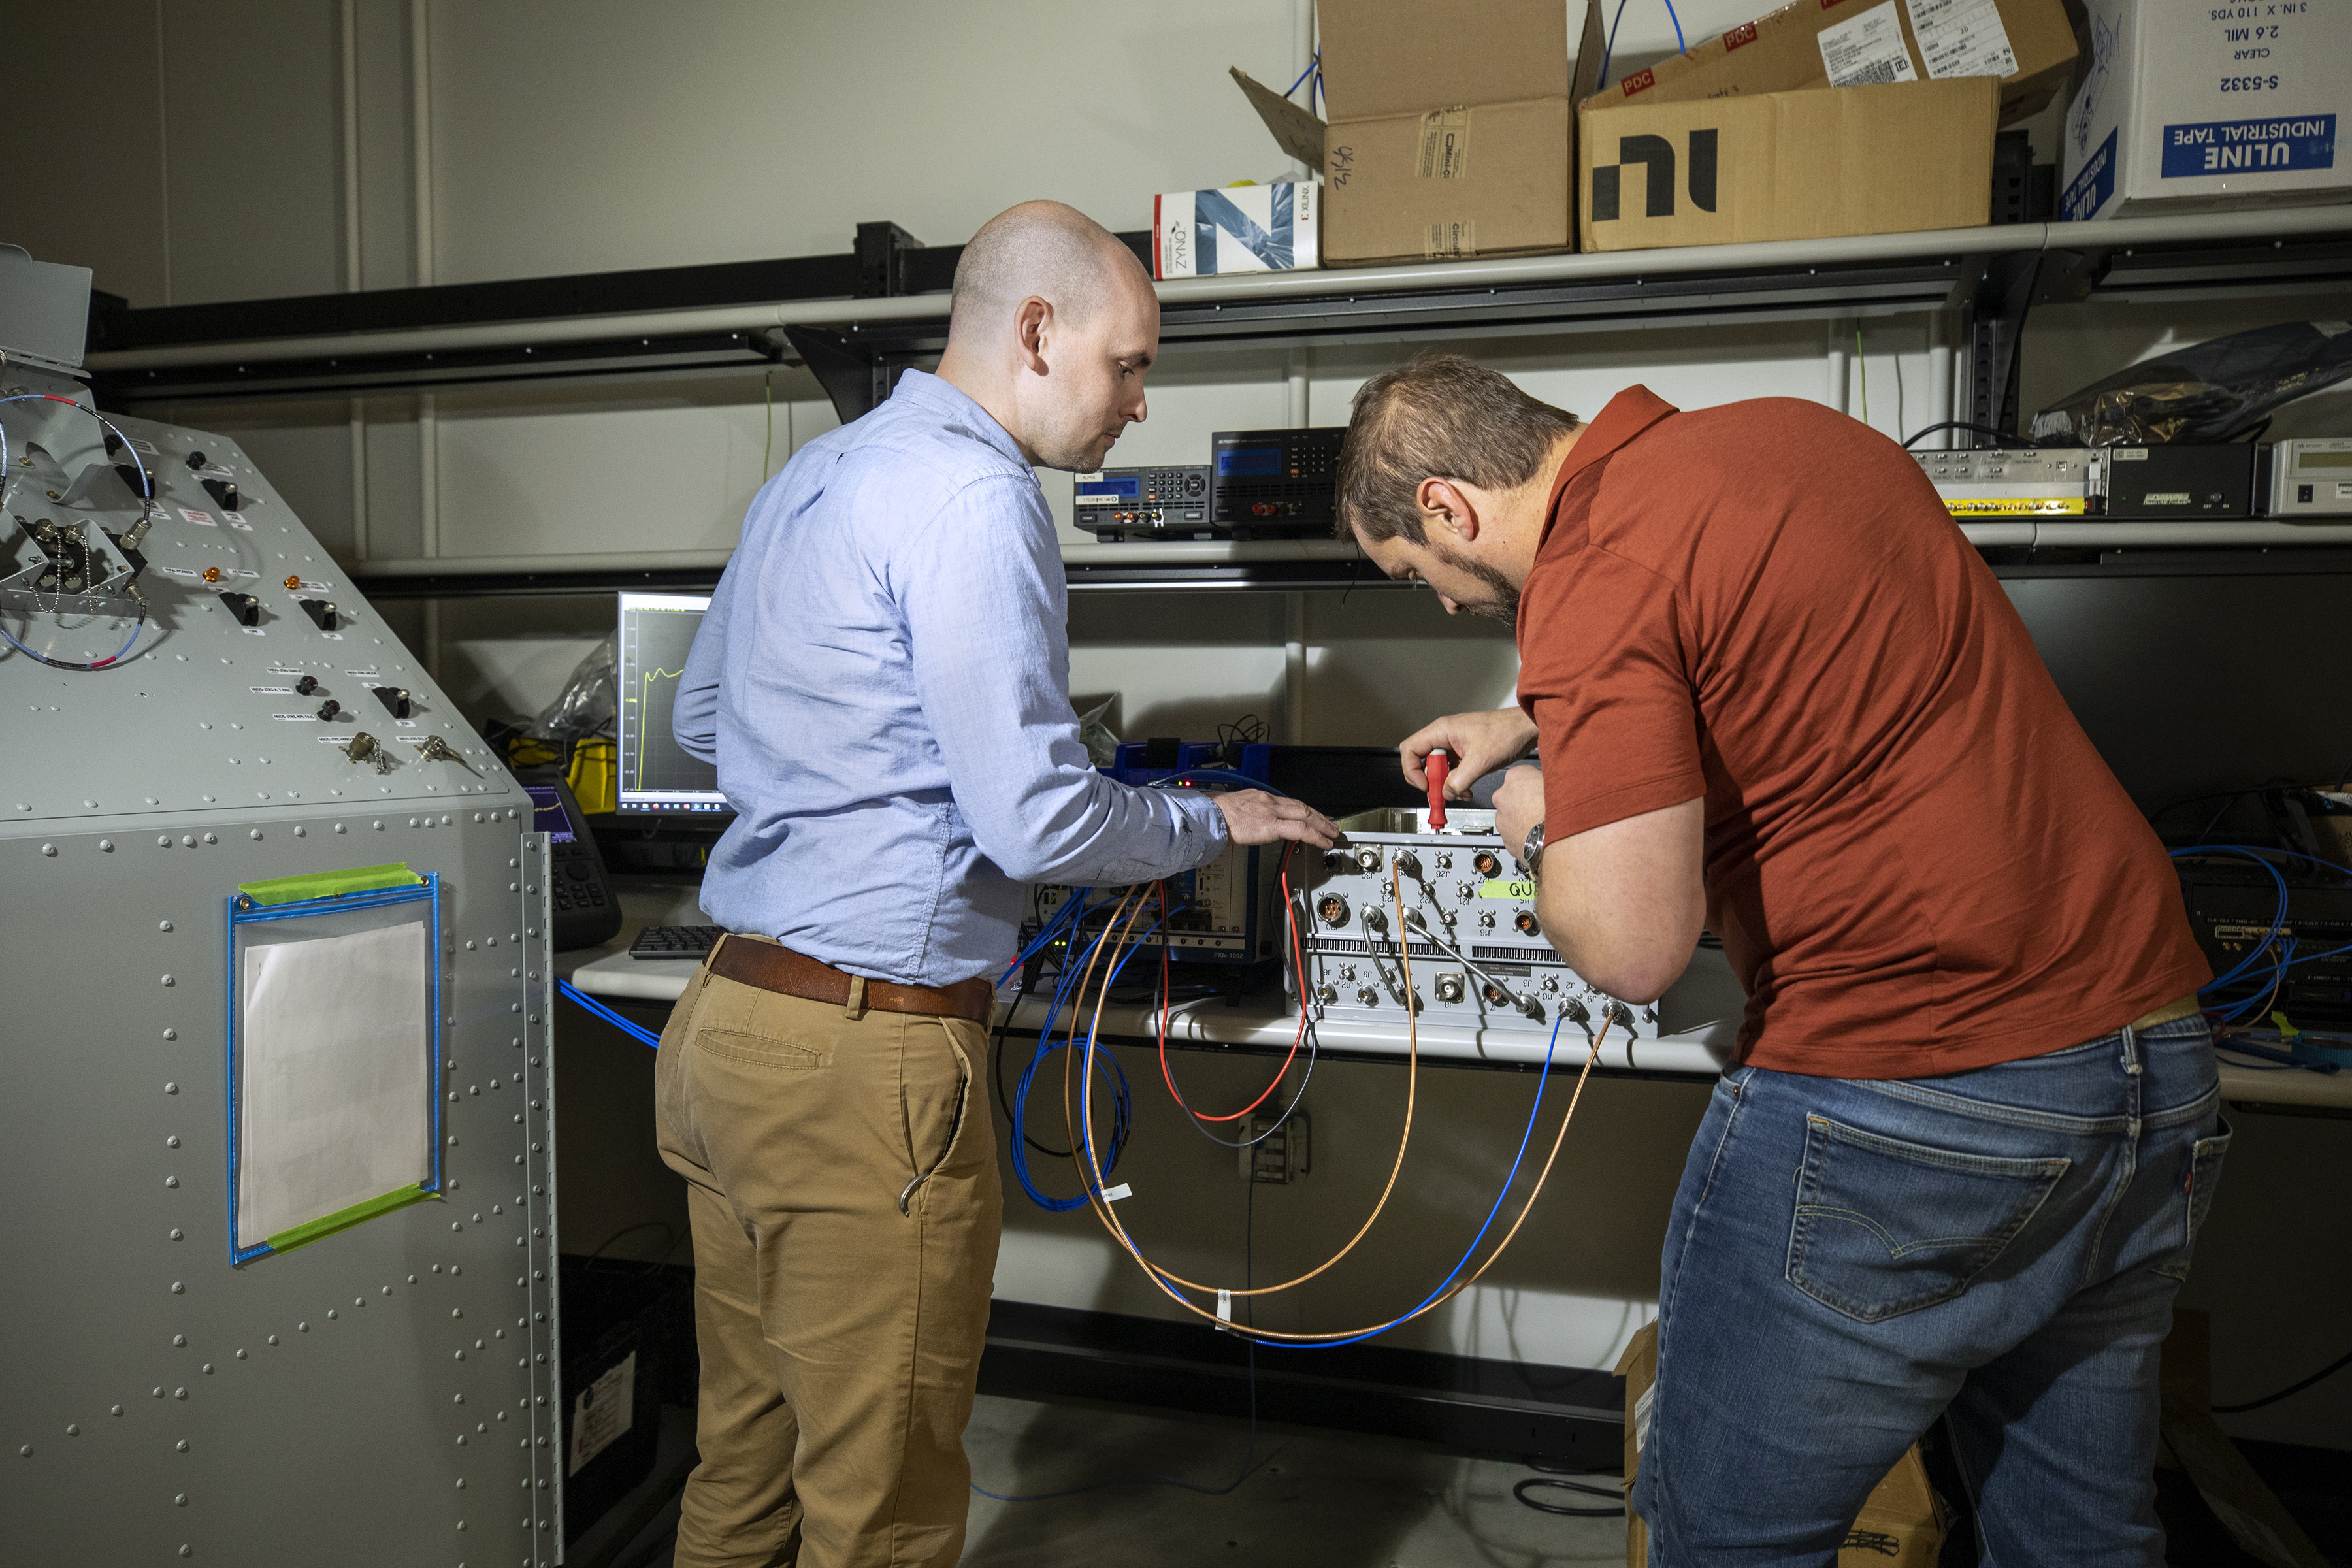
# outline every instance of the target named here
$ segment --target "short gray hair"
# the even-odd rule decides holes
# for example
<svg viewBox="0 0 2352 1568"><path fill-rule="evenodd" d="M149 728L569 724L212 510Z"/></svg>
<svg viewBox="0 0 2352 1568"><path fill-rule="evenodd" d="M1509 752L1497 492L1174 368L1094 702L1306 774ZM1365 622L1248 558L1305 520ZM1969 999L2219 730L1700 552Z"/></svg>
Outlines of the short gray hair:
<svg viewBox="0 0 2352 1568"><path fill-rule="evenodd" d="M1451 479L1490 490L1516 488L1532 479L1560 437L1580 427L1578 416L1528 395L1505 375L1461 355L1432 353L1368 380L1358 392L1338 467L1337 537L1373 542L1401 537L1416 545L1426 542L1417 494L1427 478Z"/></svg>

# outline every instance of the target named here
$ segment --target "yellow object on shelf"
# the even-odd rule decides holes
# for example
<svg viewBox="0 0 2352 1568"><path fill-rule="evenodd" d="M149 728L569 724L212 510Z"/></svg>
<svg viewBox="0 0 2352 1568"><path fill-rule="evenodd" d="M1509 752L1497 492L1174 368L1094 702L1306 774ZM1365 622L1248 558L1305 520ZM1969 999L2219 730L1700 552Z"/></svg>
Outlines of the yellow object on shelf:
<svg viewBox="0 0 2352 1568"><path fill-rule="evenodd" d="M589 814L612 813L617 809L617 745L612 739L586 739L573 743L568 780L570 787L583 812Z"/></svg>

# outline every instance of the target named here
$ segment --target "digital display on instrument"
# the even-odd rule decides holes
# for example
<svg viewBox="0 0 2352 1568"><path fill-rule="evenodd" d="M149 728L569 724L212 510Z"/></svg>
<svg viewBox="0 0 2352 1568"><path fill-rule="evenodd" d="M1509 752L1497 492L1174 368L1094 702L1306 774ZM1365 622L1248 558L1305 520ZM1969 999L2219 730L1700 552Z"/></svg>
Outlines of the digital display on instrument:
<svg viewBox="0 0 2352 1568"><path fill-rule="evenodd" d="M1221 477L1242 476L1273 476L1281 473L1282 452L1278 447L1255 447L1223 450L1216 453L1217 472Z"/></svg>
<svg viewBox="0 0 2352 1568"><path fill-rule="evenodd" d="M2352 450L2306 451L2296 453L2294 461L2297 469L2331 469L2352 468Z"/></svg>
<svg viewBox="0 0 2352 1568"><path fill-rule="evenodd" d="M1076 484L1076 498L1079 504L1097 503L1105 501L1133 500L1139 499L1141 491L1141 479L1133 475L1080 479Z"/></svg>
<svg viewBox="0 0 2352 1568"><path fill-rule="evenodd" d="M526 784L523 788L534 804L533 830L550 833L552 842L560 844L574 842L574 835L571 821L553 785Z"/></svg>

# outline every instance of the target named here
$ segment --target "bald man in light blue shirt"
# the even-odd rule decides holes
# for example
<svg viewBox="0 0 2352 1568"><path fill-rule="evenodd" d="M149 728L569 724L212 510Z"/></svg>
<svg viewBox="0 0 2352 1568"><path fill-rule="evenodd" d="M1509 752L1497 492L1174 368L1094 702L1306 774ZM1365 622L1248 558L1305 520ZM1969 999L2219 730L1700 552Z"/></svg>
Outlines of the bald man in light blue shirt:
<svg viewBox="0 0 2352 1568"><path fill-rule="evenodd" d="M1158 301L1133 255L1097 226L1058 203L1027 203L991 220L959 260L948 349L936 375L909 371L881 408L803 447L758 497L688 658L672 721L681 746L711 763L737 815L706 870L703 908L730 931L674 1011L657 1061L658 1134L664 1159L688 1182L697 1264L700 1460L682 1501L678 1568L792 1562L806 1568L953 1563L961 1550L969 1473L961 1447L987 1317L1002 1201L982 1079L994 978L1014 957L1023 882L1141 883L1204 865L1231 844L1334 843L1334 825L1299 804L1253 790L1205 796L1123 787L1090 768L1069 698L1066 587L1054 526L1033 469L1095 469L1127 424L1144 418L1143 380L1158 348Z"/></svg>

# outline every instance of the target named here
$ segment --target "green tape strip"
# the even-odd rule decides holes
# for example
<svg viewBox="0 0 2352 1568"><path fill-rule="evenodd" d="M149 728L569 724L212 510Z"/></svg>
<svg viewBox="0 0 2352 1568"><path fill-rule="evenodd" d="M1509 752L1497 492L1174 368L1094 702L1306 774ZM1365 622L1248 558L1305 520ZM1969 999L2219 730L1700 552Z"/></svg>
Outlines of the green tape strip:
<svg viewBox="0 0 2352 1568"><path fill-rule="evenodd" d="M415 1203L439 1196L420 1185L401 1188L293 1227L266 1238L274 1252L284 1253L333 1233Z"/></svg>
<svg viewBox="0 0 2352 1568"><path fill-rule="evenodd" d="M238 890L257 905L272 906L363 891L415 886L425 879L401 862L332 872L300 875L237 885Z"/></svg>

